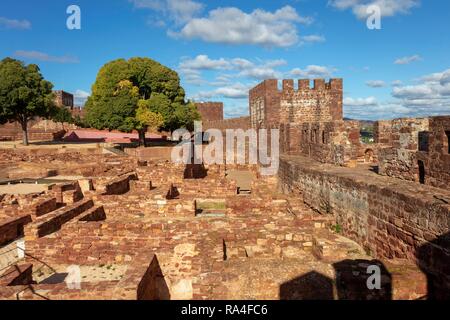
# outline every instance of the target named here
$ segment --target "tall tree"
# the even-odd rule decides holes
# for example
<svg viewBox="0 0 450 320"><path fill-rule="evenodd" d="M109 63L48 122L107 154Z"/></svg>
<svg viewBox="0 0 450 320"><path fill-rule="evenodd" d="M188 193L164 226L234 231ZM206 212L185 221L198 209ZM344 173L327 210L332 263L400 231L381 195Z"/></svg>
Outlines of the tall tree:
<svg viewBox="0 0 450 320"><path fill-rule="evenodd" d="M144 142L145 147L145 132L149 129L153 131L157 130L164 124L164 120L163 116L159 113L151 111L148 104L149 100L141 99L138 103L138 108L136 112L137 128L139 132L140 136L140 140Z"/></svg>
<svg viewBox="0 0 450 320"><path fill-rule="evenodd" d="M176 119L181 119L177 114L182 109L186 109L186 114L192 114L187 111L191 109L189 103L185 101L185 91L180 85L179 75L174 71L149 58L132 58L128 60L120 59L108 63L101 68L92 89L92 94L85 105L87 123L93 127L100 129L119 130L127 132L138 129L141 139L145 134L147 128L158 123L158 129L171 131L178 128L181 122ZM184 119L184 122L193 122L194 119Z"/></svg>
<svg viewBox="0 0 450 320"><path fill-rule="evenodd" d="M28 146L28 122L36 116L44 117L48 117L54 107L54 96L52 92L53 85L44 79L38 66L34 64L25 65L23 62L10 58L5 58L0 63L0 123L14 122L17 121L21 126L23 133L23 144Z"/></svg>
<svg viewBox="0 0 450 320"><path fill-rule="evenodd" d="M50 117L53 121L60 123L61 123L63 130L65 130L64 125L64 123L73 123L76 121L75 120L72 116L71 112L65 107L55 107L53 111L51 112Z"/></svg>

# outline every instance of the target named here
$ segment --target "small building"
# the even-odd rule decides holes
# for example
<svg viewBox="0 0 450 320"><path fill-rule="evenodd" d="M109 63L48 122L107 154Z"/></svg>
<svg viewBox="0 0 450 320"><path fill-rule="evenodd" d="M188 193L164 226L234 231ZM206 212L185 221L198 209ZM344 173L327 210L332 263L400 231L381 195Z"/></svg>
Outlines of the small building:
<svg viewBox="0 0 450 320"><path fill-rule="evenodd" d="M62 90L56 90L58 91L54 91L55 97L55 104L60 107L64 106L71 109L71 111L74 107L74 98L73 94L66 92Z"/></svg>

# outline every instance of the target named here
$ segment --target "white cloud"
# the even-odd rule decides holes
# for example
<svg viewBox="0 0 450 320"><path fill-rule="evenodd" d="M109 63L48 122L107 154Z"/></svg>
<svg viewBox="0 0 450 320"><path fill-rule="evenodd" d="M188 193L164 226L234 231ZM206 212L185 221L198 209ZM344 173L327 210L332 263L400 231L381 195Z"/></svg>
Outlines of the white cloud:
<svg viewBox="0 0 450 320"><path fill-rule="evenodd" d="M398 87L394 87L393 92L393 96L397 98L407 99L411 100L412 99L429 96L427 97L429 97L435 93L435 92L432 87L426 84L422 84L420 85L410 86Z"/></svg>
<svg viewBox="0 0 450 320"><path fill-rule="evenodd" d="M287 47L296 44L299 40L296 24L300 23L304 24L308 24L312 23L312 18L300 16L294 8L290 6L286 6L273 12L257 9L250 13L243 12L238 8L232 7L220 8L210 11L206 17L192 19L178 32L169 32L169 35L186 39L200 39L207 42L231 44L234 45L245 44L258 45L266 47Z"/></svg>
<svg viewBox="0 0 450 320"><path fill-rule="evenodd" d="M249 97L248 96L249 87L241 85L243 86L235 85L237 86L229 87L225 87L219 88L214 91L215 94L218 95L229 98L233 98L237 99Z"/></svg>
<svg viewBox="0 0 450 320"><path fill-rule="evenodd" d="M232 74L225 74L219 76L222 77L210 85L222 85L229 82L231 78L245 78L261 80L272 78L278 78L282 76L282 73L276 70L275 68L288 64L285 60L281 59L253 62L249 60L242 58L224 59L226 58L212 59L205 55L199 55L194 58L184 58L180 63L178 68L183 77L186 82L192 84L201 84L207 82L201 78L201 71L226 71L235 72Z"/></svg>
<svg viewBox="0 0 450 320"><path fill-rule="evenodd" d="M75 105L81 106L85 106L84 105L86 101L90 95L90 93L82 90L78 89L74 94Z"/></svg>
<svg viewBox="0 0 450 320"><path fill-rule="evenodd" d="M406 65L412 63L412 62L421 61L423 60L420 55L412 55L414 56L410 56L399 58L393 62L395 63L393 64L402 65Z"/></svg>
<svg viewBox="0 0 450 320"><path fill-rule="evenodd" d="M229 105L229 104L224 108L224 112L225 118L234 118L239 117L248 116L249 112L248 107L249 106L245 103L241 105Z"/></svg>
<svg viewBox="0 0 450 320"><path fill-rule="evenodd" d="M427 75L424 76L420 78L420 81L426 83L438 82L442 84L443 85L447 84L449 82L450 74L450 69L447 70L442 72L434 73Z"/></svg>
<svg viewBox="0 0 450 320"><path fill-rule="evenodd" d="M400 99L402 99L405 105L425 105L442 107L446 105L450 112L450 68L441 72L426 75L420 78L420 84L394 87L392 93L393 97Z"/></svg>
<svg viewBox="0 0 450 320"><path fill-rule="evenodd" d="M147 21L148 25L159 27L168 27L167 34L175 38L190 39L199 39L206 42L221 43L236 45L247 44L268 47L288 47L298 43L310 43L325 42L325 37L318 35L311 35L299 37L297 28L298 24L310 25L313 21L313 17L299 15L295 8L288 5L274 11L267 11L263 9L256 9L251 12L245 12L236 7L220 7L209 11L204 15L200 16L206 5L193 0L128 0L138 9L146 9L154 12ZM167 18L174 26L167 24L161 19L161 15Z"/></svg>
<svg viewBox="0 0 450 320"><path fill-rule="evenodd" d="M270 68L277 67L287 65L287 61L283 59L277 59L275 60L270 60L265 63L266 68L267 67L272 67Z"/></svg>
<svg viewBox="0 0 450 320"><path fill-rule="evenodd" d="M440 72L427 75L420 78L418 83L411 85L403 85L401 81L395 81L392 83L393 87L391 94L394 100L389 102L379 103L375 108L371 109L372 117L376 115L376 118L391 118L403 116L416 117L438 115L446 115L450 114L450 69ZM352 108L351 112L359 112L360 115L365 114L363 109L355 110Z"/></svg>
<svg viewBox="0 0 450 320"><path fill-rule="evenodd" d="M224 59L225 58L216 59L218 60L211 59L206 55L198 55L193 59L185 58L180 64L180 69L183 70L221 70L230 69L231 65L231 62Z"/></svg>
<svg viewBox="0 0 450 320"><path fill-rule="evenodd" d="M415 84L409 85L405 85L399 80L393 82L392 97L391 101L378 102L374 97L359 99L347 98L343 101L346 108L346 116L351 117L356 117L362 119L386 119L400 117L423 117L437 115L450 115L450 68L441 72L434 73L423 76L418 79Z"/></svg>
<svg viewBox="0 0 450 320"><path fill-rule="evenodd" d="M381 88L386 86L386 83L384 81L380 80L371 80L366 82L366 85L372 88Z"/></svg>
<svg viewBox="0 0 450 320"><path fill-rule="evenodd" d="M79 61L77 57L65 55L66 56L53 56L46 53L41 52L37 51L31 51L19 50L14 53L15 57L27 59L47 62L64 63L78 63Z"/></svg>
<svg viewBox="0 0 450 320"><path fill-rule="evenodd" d="M255 66L247 69L238 74L240 75L238 76L261 80L277 78L279 78L283 75L281 73L277 71L272 68L264 66L260 66L260 67Z"/></svg>
<svg viewBox="0 0 450 320"><path fill-rule="evenodd" d="M400 104L392 102L387 102L369 106L353 106L345 105L344 108L345 117L356 119L376 120L385 119L390 119L402 117L408 117L414 115L409 108L405 107Z"/></svg>
<svg viewBox="0 0 450 320"><path fill-rule="evenodd" d="M242 70L250 68L254 65L254 63L246 59L240 58L236 58L232 60L233 65L234 65L240 70Z"/></svg>
<svg viewBox="0 0 450 320"><path fill-rule="evenodd" d="M249 90L251 86L249 85L245 85L241 83L238 83L231 86L221 87L211 91L201 91L191 97L195 100L199 100L210 99L216 97L221 97L235 99L243 99L248 97Z"/></svg>
<svg viewBox="0 0 450 320"><path fill-rule="evenodd" d="M340 10L344 10L351 9L354 15L359 19L366 19L369 15L367 12L367 8L372 5L377 5L381 10L382 17L392 17L398 14L406 14L410 12L410 10L420 5L420 0L329 0L328 4Z"/></svg>
<svg viewBox="0 0 450 320"><path fill-rule="evenodd" d="M4 17L0 17L0 28L13 29L17 29L22 30L31 29L31 23L27 20L23 20L9 19Z"/></svg>
<svg viewBox="0 0 450 320"><path fill-rule="evenodd" d="M282 73L274 69L287 64L286 60L280 59L276 60L271 60L263 62L259 64L254 63L249 61L240 60L240 65L235 59L234 61L241 70L237 77L244 77L253 79L262 80L272 78L278 78L282 77Z"/></svg>
<svg viewBox="0 0 450 320"><path fill-rule="evenodd" d="M128 0L133 4L135 8L144 9L149 9L165 15L177 24L183 24L189 21L196 16L203 10L204 6L203 4L190 0ZM157 19L157 24L161 25L160 19Z"/></svg>
<svg viewBox="0 0 450 320"><path fill-rule="evenodd" d="M297 77L312 78L327 78L331 77L333 73L337 71L337 69L330 67L314 65L310 65L305 68L306 69L295 68L291 70L290 75Z"/></svg>
<svg viewBox="0 0 450 320"><path fill-rule="evenodd" d="M326 41L326 39L324 36L320 35L309 35L301 37L301 44L310 43L322 43Z"/></svg>
<svg viewBox="0 0 450 320"><path fill-rule="evenodd" d="M357 106L359 107L364 106L374 106L378 105L377 99L375 97L371 96L372 97L362 98L356 98L346 97L344 100L344 106L352 106L350 107Z"/></svg>

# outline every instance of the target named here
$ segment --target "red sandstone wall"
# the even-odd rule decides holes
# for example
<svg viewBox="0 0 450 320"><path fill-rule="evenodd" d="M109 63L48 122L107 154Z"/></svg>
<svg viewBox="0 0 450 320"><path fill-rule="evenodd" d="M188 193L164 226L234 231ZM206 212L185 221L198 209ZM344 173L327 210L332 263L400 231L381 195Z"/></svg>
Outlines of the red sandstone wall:
<svg viewBox="0 0 450 320"><path fill-rule="evenodd" d="M326 121L342 120L343 116L343 84L342 79L332 79L327 83L322 79L318 79L314 80L314 87L310 88L308 79L298 80L298 89L294 89L294 80L282 80L282 90L278 90L278 81L273 79L267 80L250 90L249 103L250 108L251 122L253 127L264 126L270 126L279 123L328 122Z"/></svg>
<svg viewBox="0 0 450 320"><path fill-rule="evenodd" d="M450 156L448 148L448 140L446 132L450 131L450 116L442 116L423 119L398 119L390 121L379 122L378 127L383 128L382 132L377 133L378 141L390 144L388 146L379 150L379 172L380 174L407 180L419 182L420 178L419 161L423 161L425 172L424 183L430 185L441 188L447 188L450 183ZM419 134L427 135L426 139L419 140ZM420 144L422 149L419 148Z"/></svg>
<svg viewBox="0 0 450 320"><path fill-rule="evenodd" d="M303 124L300 147L301 153L310 157L320 162L341 165L357 158L357 149L360 143L359 139L360 131L358 121L333 121L335 122L317 123L307 123Z"/></svg>
<svg viewBox="0 0 450 320"><path fill-rule="evenodd" d="M360 151L360 126L358 121L332 121L334 122L296 123L285 124L280 126L280 151L283 153L303 155L323 163L330 163L338 165L343 165L347 163L351 160L356 160Z"/></svg>
<svg viewBox="0 0 450 320"><path fill-rule="evenodd" d="M221 102L207 102L201 103L199 102L195 104L200 114L203 122L208 121L216 121L223 120L224 118L223 103Z"/></svg>
<svg viewBox="0 0 450 320"><path fill-rule="evenodd" d="M0 247L24 235L24 225L25 225L32 221L30 215L23 215L18 218L11 218L0 221Z"/></svg>
<svg viewBox="0 0 450 320"><path fill-rule="evenodd" d="M222 130L231 129L241 129L246 130L250 128L251 128L250 121L250 117L246 116L248 117L243 117L227 119L223 120L215 121L207 121L202 123L203 127L203 131L205 131L209 129L218 129L224 131Z"/></svg>
<svg viewBox="0 0 450 320"><path fill-rule="evenodd" d="M264 126L268 127L274 124L279 124L281 119L280 116L280 104L281 94L278 88L278 81L274 79L264 81L250 90L249 95L249 103L250 119L252 127L256 128L259 127Z"/></svg>
<svg viewBox="0 0 450 320"><path fill-rule="evenodd" d="M34 120L29 122L28 127L28 136L29 140L47 140L51 141L57 139L59 139L63 137L65 133L64 129L72 128L73 126L67 124L63 130L61 124L56 123L50 120L47 120L38 118ZM3 140L9 141L22 140L23 135L21 127L17 122L12 123L8 123L0 126L0 141Z"/></svg>
<svg viewBox="0 0 450 320"><path fill-rule="evenodd" d="M391 121L381 120L380 121L376 121L374 124L374 143L379 144L391 145L392 143L392 132L391 128L392 124Z"/></svg>
<svg viewBox="0 0 450 320"><path fill-rule="evenodd" d="M341 225L344 235L358 242L369 252L376 257L395 258L405 258L414 261L419 258L418 263L425 272L435 275L444 288L450 290L450 274L448 270L448 261L450 261L450 252L448 248L448 238L450 230L450 206L446 202L436 200L436 197L445 198L449 196L448 191L441 191L435 188L432 195L430 187L420 186L404 182L401 186L395 185L386 185L385 180L373 178L366 181L343 172L322 171L321 166L297 163L286 157L282 157L280 162L279 179L280 187L287 192L301 193L305 202L314 209L324 214L334 214L337 224ZM433 240L433 245L428 243Z"/></svg>

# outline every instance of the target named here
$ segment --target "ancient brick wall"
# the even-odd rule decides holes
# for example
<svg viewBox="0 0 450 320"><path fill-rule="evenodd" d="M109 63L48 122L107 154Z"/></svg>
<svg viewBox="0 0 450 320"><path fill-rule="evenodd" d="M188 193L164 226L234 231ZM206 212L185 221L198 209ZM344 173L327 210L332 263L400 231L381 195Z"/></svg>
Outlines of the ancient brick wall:
<svg viewBox="0 0 450 320"><path fill-rule="evenodd" d="M224 130L229 129L241 129L246 130L250 128L251 127L250 122L250 117L246 116L246 117L233 118L229 119L212 121L207 121L202 123L203 128L203 132L209 129L216 129L224 131Z"/></svg>
<svg viewBox="0 0 450 320"><path fill-rule="evenodd" d="M332 163L338 165L343 165L348 162L357 158L357 149L359 145L359 123L356 121L333 121L335 122L315 123L303 123L301 132L300 153L321 162L328 163Z"/></svg>
<svg viewBox="0 0 450 320"><path fill-rule="evenodd" d="M294 88L294 80L282 80L282 90L278 90L278 81L272 79L263 82L250 90L249 102L251 122L253 127L268 126L275 124L284 123L323 122L338 120L342 120L343 116L343 84L342 79L332 79L327 83L322 79L318 79L314 80L314 87L310 89L310 80L306 79L298 80L298 89Z"/></svg>
<svg viewBox="0 0 450 320"><path fill-rule="evenodd" d="M392 125L392 121L388 120L379 120L374 123L373 131L374 137L374 143L378 144L391 145L392 143L392 131L391 129Z"/></svg>
<svg viewBox="0 0 450 320"><path fill-rule="evenodd" d="M23 215L23 214L19 217L5 219L0 221L0 247L24 235L24 226L32 221L30 215Z"/></svg>
<svg viewBox="0 0 450 320"><path fill-rule="evenodd" d="M450 254L447 243L450 229L450 207L446 199L450 198L450 191L425 186L421 186L406 181L392 185L388 184L387 178L368 173L355 173L346 168L324 169L323 165L299 160L294 157L284 156L280 162L279 179L280 187L287 192L301 193L306 204L323 214L335 215L336 222L342 229L343 234L356 241L375 257L394 258L403 258L415 261L418 254L417 249L426 246L432 247L426 254L428 261L417 261L426 271L434 274L444 283L442 287L450 288L450 278L445 266L450 259ZM429 245L429 241L433 241L433 245Z"/></svg>
<svg viewBox="0 0 450 320"><path fill-rule="evenodd" d="M31 121L28 125L28 136L29 140L46 140L50 141L60 139L64 136L65 132L60 124L57 124L49 120L38 119ZM16 122L12 123L8 123L0 126L0 140L9 141L22 140L23 134L21 126Z"/></svg>
<svg viewBox="0 0 450 320"><path fill-rule="evenodd" d="M428 147L423 151L419 151L417 154L418 161L423 161L425 172L424 183L430 185L448 190L450 183L450 116L442 116L440 117L433 117L429 119Z"/></svg>
<svg viewBox="0 0 450 320"><path fill-rule="evenodd" d="M54 91L55 97L55 104L60 107L64 107L62 106L73 108L74 106L74 96L71 94L67 92L60 90L56 91Z"/></svg>
<svg viewBox="0 0 450 320"><path fill-rule="evenodd" d="M208 121L214 121L223 120L224 118L223 103L221 102L197 102L195 104L201 116L203 122Z"/></svg>
<svg viewBox="0 0 450 320"><path fill-rule="evenodd" d="M379 150L379 172L380 174L430 185L447 189L450 182L450 156L448 148L449 138L447 134L450 130L450 117L443 116L420 119L397 119L390 121L383 121L379 126L385 133L378 133L379 140L390 145Z"/></svg>
<svg viewBox="0 0 450 320"><path fill-rule="evenodd" d="M126 193L130 190L130 181L137 179L136 175L133 171L133 173L129 173L116 177L112 179L108 179L102 183L96 183L95 187L97 191L101 192L106 195L118 195Z"/></svg>
<svg viewBox="0 0 450 320"><path fill-rule="evenodd" d="M273 124L279 124L281 119L280 116L280 110L281 94L278 88L278 80L270 79L271 80L266 80L256 86L249 91L249 108L251 125L255 128L265 126L269 126Z"/></svg>

